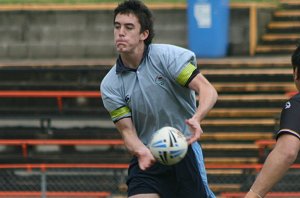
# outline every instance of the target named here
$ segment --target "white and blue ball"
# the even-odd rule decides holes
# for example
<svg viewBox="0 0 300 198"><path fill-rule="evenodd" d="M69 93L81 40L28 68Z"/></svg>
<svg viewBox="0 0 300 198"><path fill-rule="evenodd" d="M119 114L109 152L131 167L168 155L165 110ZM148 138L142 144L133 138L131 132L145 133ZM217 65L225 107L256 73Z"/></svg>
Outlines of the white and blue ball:
<svg viewBox="0 0 300 198"><path fill-rule="evenodd" d="M186 140L186 138L180 131L175 128L167 126L160 129L154 133L151 140L149 144L149 148L156 160L162 164L167 165L172 165L177 163L181 161L185 156L187 152L188 148L188 144Z"/></svg>

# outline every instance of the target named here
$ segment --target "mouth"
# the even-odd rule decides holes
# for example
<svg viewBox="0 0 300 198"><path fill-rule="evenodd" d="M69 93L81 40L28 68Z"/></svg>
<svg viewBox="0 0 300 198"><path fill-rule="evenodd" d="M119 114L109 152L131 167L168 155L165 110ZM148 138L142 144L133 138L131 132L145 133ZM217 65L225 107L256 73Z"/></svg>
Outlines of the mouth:
<svg viewBox="0 0 300 198"><path fill-rule="evenodd" d="M116 43L116 47L118 48L122 48L126 47L127 43L124 41L117 40Z"/></svg>
<svg viewBox="0 0 300 198"><path fill-rule="evenodd" d="M126 41L121 39L117 39L116 42L116 44L126 44Z"/></svg>

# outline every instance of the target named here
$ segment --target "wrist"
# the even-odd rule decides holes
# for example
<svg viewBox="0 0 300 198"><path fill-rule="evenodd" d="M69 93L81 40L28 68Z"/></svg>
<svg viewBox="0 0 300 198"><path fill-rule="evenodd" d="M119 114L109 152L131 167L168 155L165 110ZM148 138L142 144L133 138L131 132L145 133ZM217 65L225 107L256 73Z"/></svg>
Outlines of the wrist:
<svg viewBox="0 0 300 198"><path fill-rule="evenodd" d="M194 115L193 115L192 119L193 119L199 123L200 125L201 120L202 120L200 115L196 114Z"/></svg>
<svg viewBox="0 0 300 198"><path fill-rule="evenodd" d="M139 158L142 156L144 156L148 154L149 151L150 153L150 151L146 146L142 146L138 148L137 148L135 153L134 151L134 155Z"/></svg>

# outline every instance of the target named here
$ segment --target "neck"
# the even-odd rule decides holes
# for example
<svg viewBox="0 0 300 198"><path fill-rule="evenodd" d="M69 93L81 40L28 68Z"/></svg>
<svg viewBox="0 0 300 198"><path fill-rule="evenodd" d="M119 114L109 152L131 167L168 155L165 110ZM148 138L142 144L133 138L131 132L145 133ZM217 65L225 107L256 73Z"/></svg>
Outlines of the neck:
<svg viewBox="0 0 300 198"><path fill-rule="evenodd" d="M125 65L130 68L135 69L137 69L142 60L145 48L145 45L143 44L134 49L131 53L126 53L120 54L122 60L124 64Z"/></svg>

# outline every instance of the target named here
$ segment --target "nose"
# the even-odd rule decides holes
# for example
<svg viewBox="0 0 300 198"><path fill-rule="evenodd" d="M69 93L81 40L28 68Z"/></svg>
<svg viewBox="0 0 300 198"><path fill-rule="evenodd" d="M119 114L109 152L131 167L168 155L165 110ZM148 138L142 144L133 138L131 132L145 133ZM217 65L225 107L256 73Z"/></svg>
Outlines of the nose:
<svg viewBox="0 0 300 198"><path fill-rule="evenodd" d="M119 30L119 36L124 36L125 34L125 30L124 26L121 26Z"/></svg>

